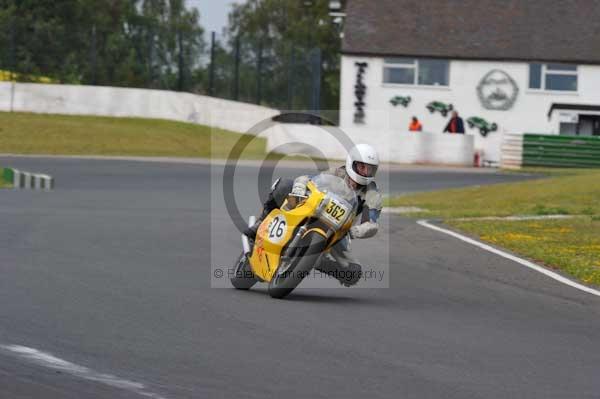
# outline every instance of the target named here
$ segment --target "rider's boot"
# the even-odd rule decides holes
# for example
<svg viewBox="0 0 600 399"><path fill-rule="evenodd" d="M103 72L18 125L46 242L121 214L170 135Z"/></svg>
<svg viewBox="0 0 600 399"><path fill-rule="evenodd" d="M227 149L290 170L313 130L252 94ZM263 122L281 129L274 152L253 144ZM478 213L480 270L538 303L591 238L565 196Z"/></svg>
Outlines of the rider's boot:
<svg viewBox="0 0 600 399"><path fill-rule="evenodd" d="M326 254L321 259L318 266L315 269L325 274L338 280L343 286L349 287L358 283L362 276L362 268L360 264L353 262L343 262L347 264L344 265L333 258L330 254Z"/></svg>

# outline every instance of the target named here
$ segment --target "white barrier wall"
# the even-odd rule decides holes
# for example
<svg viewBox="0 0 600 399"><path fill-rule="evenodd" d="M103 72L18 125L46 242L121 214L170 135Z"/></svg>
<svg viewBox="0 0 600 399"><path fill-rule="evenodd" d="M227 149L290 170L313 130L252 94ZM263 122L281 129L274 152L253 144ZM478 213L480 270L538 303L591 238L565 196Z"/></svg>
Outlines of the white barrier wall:
<svg viewBox="0 0 600 399"><path fill-rule="evenodd" d="M5 111L10 111L11 103L11 87L12 83L8 82L0 82L0 110Z"/></svg>
<svg viewBox="0 0 600 399"><path fill-rule="evenodd" d="M378 152L382 162L413 163L429 163L449 165L469 166L473 165L474 151L474 137L470 135L462 135L420 132L400 132L389 130L379 130L370 134L361 128L343 129L343 134L349 138L354 144L365 143L373 145ZM265 132L267 139L267 150L288 154L304 154L316 156L322 156L332 159L345 159L347 151L341 141L335 137L342 132L339 128L296 124L278 124Z"/></svg>
<svg viewBox="0 0 600 399"><path fill-rule="evenodd" d="M254 105L187 93L153 90L92 86L16 83L11 96L11 82L0 82L0 111L14 111L40 113L154 118L196 123L243 133L256 124L279 114L278 110ZM383 162L414 163L430 163L454 165L472 165L474 137L467 135L448 135L424 132L418 133L402 132L395 128L371 130L362 127L343 129L344 134L354 143L368 143L376 147ZM346 150L333 133L337 128L297 124L277 124L264 134L268 139L268 151L311 154L332 159L345 159Z"/></svg>
<svg viewBox="0 0 600 399"><path fill-rule="evenodd" d="M251 104L186 93L156 90L93 86L16 83L14 89L14 98L12 104L12 110L22 112L129 117L154 118L196 123L243 133L259 122L279 114L277 110ZM11 83L3 82L0 86L0 111L7 111L11 110Z"/></svg>

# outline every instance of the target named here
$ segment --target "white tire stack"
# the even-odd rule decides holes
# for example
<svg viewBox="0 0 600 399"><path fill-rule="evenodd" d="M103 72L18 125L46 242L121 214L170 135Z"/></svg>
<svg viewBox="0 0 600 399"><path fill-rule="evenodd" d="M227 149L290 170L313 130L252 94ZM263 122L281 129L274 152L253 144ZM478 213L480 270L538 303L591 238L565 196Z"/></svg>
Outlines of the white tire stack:
<svg viewBox="0 0 600 399"><path fill-rule="evenodd" d="M22 171L16 169L12 169L13 173L13 187L16 189L29 189L51 191L54 187L54 177L44 174L39 174Z"/></svg>

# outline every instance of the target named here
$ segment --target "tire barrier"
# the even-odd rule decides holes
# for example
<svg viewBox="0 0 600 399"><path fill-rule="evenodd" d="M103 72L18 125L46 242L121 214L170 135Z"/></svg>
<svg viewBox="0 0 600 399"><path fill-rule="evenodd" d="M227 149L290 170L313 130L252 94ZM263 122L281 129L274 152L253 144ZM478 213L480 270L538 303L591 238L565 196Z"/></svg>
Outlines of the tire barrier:
<svg viewBox="0 0 600 399"><path fill-rule="evenodd" d="M562 167L595 168L600 167L600 137L530 134L505 134L502 146L502 167L517 169L523 166L540 167Z"/></svg>
<svg viewBox="0 0 600 399"><path fill-rule="evenodd" d="M507 169L519 169L522 167L523 159L523 135L519 134L505 134L503 140L501 150L501 167Z"/></svg>
<svg viewBox="0 0 600 399"><path fill-rule="evenodd" d="M13 183L13 189L25 189L51 191L54 187L54 177L44 174L40 174L23 171L12 168L4 168L4 178L5 180Z"/></svg>
<svg viewBox="0 0 600 399"><path fill-rule="evenodd" d="M523 166L541 166L564 167L592 168L596 168L600 167L600 137L590 136L542 135L525 133L523 136Z"/></svg>

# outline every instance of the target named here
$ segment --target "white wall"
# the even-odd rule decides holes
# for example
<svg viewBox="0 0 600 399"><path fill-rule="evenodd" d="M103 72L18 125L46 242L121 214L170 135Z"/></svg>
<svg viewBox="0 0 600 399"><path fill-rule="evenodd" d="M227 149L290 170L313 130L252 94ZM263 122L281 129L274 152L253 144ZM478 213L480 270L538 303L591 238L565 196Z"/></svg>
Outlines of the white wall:
<svg viewBox="0 0 600 399"><path fill-rule="evenodd" d="M278 124L264 132L268 139L267 150L288 154L304 154L318 156L323 156L330 159L345 159L347 152L341 140L337 138L340 132L353 144L366 143L373 145L379 154L381 161L386 162L438 164L461 166L469 166L473 164L473 151L474 145L473 136L467 135L444 135L425 132L418 133L403 131L399 132L387 129L378 130L378 137L366 137L364 129L352 127L347 129L297 124Z"/></svg>
<svg viewBox="0 0 600 399"><path fill-rule="evenodd" d="M547 114L552 103L600 104L600 66L580 65L578 69L578 93L558 92L541 92L528 89L529 70L528 63L472 61L450 61L449 87L428 87L409 85L392 85L383 83L383 58L342 56L341 73L341 115L340 124L343 129L360 128L369 136L378 135L380 130L402 131L407 129L413 114L420 119L426 131L438 133L442 132L449 118L441 116L439 112L432 114L425 108L425 104L435 100L453 104L465 122L465 128L468 135L474 135L475 149L484 151L484 158L500 162L500 150L503 133L549 133L558 134L559 124L556 110L549 121ZM513 108L507 111L490 110L483 108L479 100L476 88L482 78L492 69L500 69L511 75L520 90ZM354 89L357 69L355 65L356 61L369 63L363 78L367 87L365 100L366 106L365 125L358 125L353 122L355 96ZM498 131L490 133L484 139L475 128L469 129L465 120L472 116L479 116L498 124ZM392 106L389 101L396 95L409 96L413 99L408 107Z"/></svg>
<svg viewBox="0 0 600 399"><path fill-rule="evenodd" d="M255 105L187 93L155 90L91 86L15 83L13 110L22 112L133 117L154 118L196 123L243 133L259 122L278 114L277 110ZM0 111L9 111L11 106L10 95L11 83L4 82L0 84Z"/></svg>
<svg viewBox="0 0 600 399"><path fill-rule="evenodd" d="M9 111L10 109L11 97L11 85L13 85L9 82L0 82L0 110L5 111Z"/></svg>

